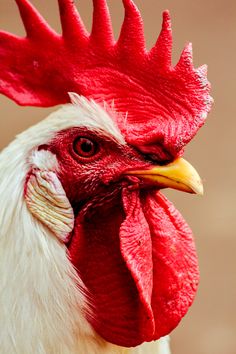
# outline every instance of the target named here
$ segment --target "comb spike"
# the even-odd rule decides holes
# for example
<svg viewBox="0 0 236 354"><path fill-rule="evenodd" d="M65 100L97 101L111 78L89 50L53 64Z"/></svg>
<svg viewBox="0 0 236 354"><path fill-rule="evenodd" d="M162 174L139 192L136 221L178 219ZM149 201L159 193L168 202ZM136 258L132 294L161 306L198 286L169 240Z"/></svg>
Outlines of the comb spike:
<svg viewBox="0 0 236 354"><path fill-rule="evenodd" d="M125 11L125 15L123 23L117 45L122 51L128 51L132 56L132 51L136 58L137 53L143 54L145 51L145 41L144 36L143 21L140 12L132 0L123 0L123 3Z"/></svg>
<svg viewBox="0 0 236 354"><path fill-rule="evenodd" d="M114 43L114 39L112 27L110 14L108 6L106 0L93 0L94 11L93 14L93 22L91 34L91 39L101 44L108 45L110 45Z"/></svg>
<svg viewBox="0 0 236 354"><path fill-rule="evenodd" d="M176 66L176 70L180 70L193 69L193 58L192 47L192 43L187 43L184 48L182 52L179 60Z"/></svg>
<svg viewBox="0 0 236 354"><path fill-rule="evenodd" d="M61 24L63 36L65 38L71 39L71 37L76 38L78 39L76 40L86 40L88 37L88 33L78 12L73 0L58 0L59 9L61 21Z"/></svg>
<svg viewBox="0 0 236 354"><path fill-rule="evenodd" d="M159 36L155 45L151 50L150 53L150 57L152 61L157 61L158 63L158 67L166 68L166 69L170 68L171 64L172 48L172 37L171 20L170 15L168 10L167 10L163 12L163 17L162 28Z"/></svg>
<svg viewBox="0 0 236 354"><path fill-rule="evenodd" d="M55 36L55 33L51 27L49 26L45 20L31 3L27 0L15 0L20 12L21 18L23 22L26 31L27 37L41 37L45 35L46 33L47 37L48 37L50 33L54 34Z"/></svg>

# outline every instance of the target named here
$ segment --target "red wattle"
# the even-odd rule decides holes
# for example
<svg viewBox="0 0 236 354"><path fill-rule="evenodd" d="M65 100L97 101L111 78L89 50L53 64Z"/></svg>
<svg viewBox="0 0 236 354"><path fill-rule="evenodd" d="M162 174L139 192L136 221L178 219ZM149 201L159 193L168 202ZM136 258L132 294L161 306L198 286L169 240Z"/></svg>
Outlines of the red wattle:
<svg viewBox="0 0 236 354"><path fill-rule="evenodd" d="M159 192L143 193L141 203L143 206L144 213L149 225L152 238L153 266L153 281L154 283L152 297L152 308L155 320L155 329L154 340L169 333L174 329L185 314L192 303L196 292L199 279L199 274L198 263L195 246L191 230L181 215L175 208L171 202Z"/></svg>
<svg viewBox="0 0 236 354"><path fill-rule="evenodd" d="M78 216L69 250L71 260L89 291L89 296L93 306L93 316L88 315L88 320L99 335L108 341L121 346L129 347L136 346L145 341L155 340L171 331L178 323L185 314L192 302L198 282L198 271L197 260L191 232L181 216L167 199L158 192L132 191L124 188L122 196L123 206L118 203L110 208L100 208L94 213L86 217Z"/></svg>

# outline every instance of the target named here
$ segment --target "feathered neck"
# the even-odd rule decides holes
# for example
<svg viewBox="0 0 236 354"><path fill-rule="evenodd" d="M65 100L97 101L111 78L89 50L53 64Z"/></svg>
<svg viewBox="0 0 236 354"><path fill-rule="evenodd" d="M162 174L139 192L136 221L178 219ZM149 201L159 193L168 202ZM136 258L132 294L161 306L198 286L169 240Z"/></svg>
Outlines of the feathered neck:
<svg viewBox="0 0 236 354"><path fill-rule="evenodd" d="M92 331L83 317L83 312L87 306L83 294L81 282L66 256L66 250L49 231L32 216L28 210L23 195L25 179L29 168L26 147L21 145L21 139L16 139L0 156L0 191L1 199L0 222L0 303L5 305L0 308L2 328L1 333L2 337L1 346L2 353L64 353L77 353L79 336L93 336Z"/></svg>
<svg viewBox="0 0 236 354"><path fill-rule="evenodd" d="M83 294L83 285L67 257L65 246L59 242L52 233L32 216L27 208L24 198L24 189L25 179L32 163L30 157L34 146L47 140L56 128L48 130L44 128L50 123L46 120L39 125L40 129L31 128L16 138L0 155L0 192L1 198L0 221L0 313L1 320L0 345L2 353L18 353L23 354L30 353L73 354L100 353L100 347L106 353L118 353L117 349L98 338L84 318L84 311L89 307Z"/></svg>

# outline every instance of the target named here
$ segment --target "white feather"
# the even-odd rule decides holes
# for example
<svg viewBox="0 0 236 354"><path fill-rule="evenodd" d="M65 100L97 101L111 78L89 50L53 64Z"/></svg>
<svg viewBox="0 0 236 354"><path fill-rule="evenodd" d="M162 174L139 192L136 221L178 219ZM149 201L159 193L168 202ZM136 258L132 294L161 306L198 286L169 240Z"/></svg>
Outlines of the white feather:
<svg viewBox="0 0 236 354"><path fill-rule="evenodd" d="M55 156L35 151L35 147L49 142L58 131L76 126L86 126L96 129L101 129L107 132L122 144L124 139L106 111L96 104L78 96L73 101L77 105L67 105L51 115L46 119L18 136L0 155L0 274L0 354L119 354L126 353L165 354L169 353L161 350L163 343L148 343L136 349L130 349L120 348L105 342L96 335L86 320L84 314L90 310L84 294L85 287L66 255L66 248L47 228L31 215L27 208L24 198L24 183L29 169L33 166L40 168L54 170L58 168Z"/></svg>
<svg viewBox="0 0 236 354"><path fill-rule="evenodd" d="M55 155L49 151L45 150L38 150L40 151L34 150L28 160L30 164L31 165L41 170L57 171L58 169L58 163L57 159Z"/></svg>

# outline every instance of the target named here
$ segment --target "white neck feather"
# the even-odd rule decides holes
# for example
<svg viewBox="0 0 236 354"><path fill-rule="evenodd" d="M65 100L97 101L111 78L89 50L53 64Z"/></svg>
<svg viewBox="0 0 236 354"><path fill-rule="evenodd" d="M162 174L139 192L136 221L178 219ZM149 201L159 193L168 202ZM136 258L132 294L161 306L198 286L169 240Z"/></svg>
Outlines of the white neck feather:
<svg viewBox="0 0 236 354"><path fill-rule="evenodd" d="M1 198L0 221L0 316L1 320L0 337L1 353L37 354L50 353L65 354L78 353L78 340L86 336L93 336L93 332L84 318L83 313L86 303L82 290L83 286L67 257L65 247L41 224L29 214L23 195L24 184L28 169L24 153L15 141L0 155L0 194Z"/></svg>

